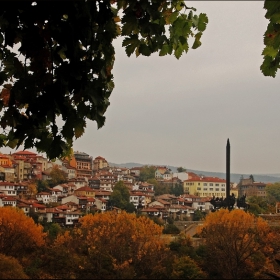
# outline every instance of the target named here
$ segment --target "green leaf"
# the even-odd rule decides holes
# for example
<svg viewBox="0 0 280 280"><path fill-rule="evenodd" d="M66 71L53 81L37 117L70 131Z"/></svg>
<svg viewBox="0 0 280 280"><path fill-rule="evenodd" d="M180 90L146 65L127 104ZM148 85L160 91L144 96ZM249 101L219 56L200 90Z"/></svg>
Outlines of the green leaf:
<svg viewBox="0 0 280 280"><path fill-rule="evenodd" d="M72 125L74 125L74 129L75 137L78 138L82 136L84 132L84 128L86 125L86 124L85 120L81 119L76 119L74 124Z"/></svg>
<svg viewBox="0 0 280 280"><path fill-rule="evenodd" d="M273 48L272 46L266 46L263 51L262 54L262 55L267 56L269 56L273 58L274 59L278 53L278 50Z"/></svg>
<svg viewBox="0 0 280 280"><path fill-rule="evenodd" d="M180 16L174 21L174 22L172 26L173 27L174 35L176 35L181 36L182 34L184 29L183 28L185 24L186 20L182 18L184 17Z"/></svg>
<svg viewBox="0 0 280 280"><path fill-rule="evenodd" d="M181 56L184 50L184 49L181 43L179 41L178 44L175 50L174 54L177 59L179 59Z"/></svg>
<svg viewBox="0 0 280 280"><path fill-rule="evenodd" d="M176 11L177 12L173 12L169 17L170 18L168 18L170 23L172 24L177 18L179 13Z"/></svg>
<svg viewBox="0 0 280 280"><path fill-rule="evenodd" d="M39 142L38 140L35 144L35 148L36 147L38 151L43 152L47 151L48 149L51 145L53 140L50 134L45 130L44 133L42 130L41 134L41 138Z"/></svg>
<svg viewBox="0 0 280 280"><path fill-rule="evenodd" d="M138 46L139 42L138 37L137 35L132 35L129 37L127 37L123 40L122 45L123 47L131 44L134 45L132 44L137 44Z"/></svg>
<svg viewBox="0 0 280 280"><path fill-rule="evenodd" d="M279 25L280 21L280 12L276 12L278 13L273 14L270 19L270 22L274 23L278 23Z"/></svg>
<svg viewBox="0 0 280 280"><path fill-rule="evenodd" d="M0 147L6 146L7 140L7 136L3 134L0 134Z"/></svg>
<svg viewBox="0 0 280 280"><path fill-rule="evenodd" d="M105 122L105 118L106 120L105 116L97 114L96 116L96 120L98 128L99 130L103 125L104 127Z"/></svg>
<svg viewBox="0 0 280 280"><path fill-rule="evenodd" d="M61 146L63 142L64 141L62 141L60 136L56 136L52 142L50 148L47 152L48 157L51 159L53 159L57 157L57 155L61 155L63 152L63 150Z"/></svg>
<svg viewBox="0 0 280 280"><path fill-rule="evenodd" d="M125 49L125 51L128 57L132 56L131 55L134 51L136 47L137 46L132 45L128 45Z"/></svg>
<svg viewBox="0 0 280 280"><path fill-rule="evenodd" d="M203 31L206 29L206 26L208 22L208 18L206 14L202 13L201 13L198 18L198 22L197 26L198 30L202 32Z"/></svg>
<svg viewBox="0 0 280 280"><path fill-rule="evenodd" d="M260 68L262 72L265 76L269 76L274 77L276 76L276 71L277 73L278 66L275 60L271 59L273 58L269 56L266 56L265 55L264 60ZM279 65L279 60L278 63Z"/></svg>
<svg viewBox="0 0 280 280"><path fill-rule="evenodd" d="M140 53L145 56L149 56L151 55L151 51L149 47L144 43L142 43L139 47L139 53Z"/></svg>
<svg viewBox="0 0 280 280"><path fill-rule="evenodd" d="M202 33L200 32L196 34L195 35L195 40L192 47L194 49L198 48L201 44L200 39L202 35Z"/></svg>
<svg viewBox="0 0 280 280"><path fill-rule="evenodd" d="M159 53L159 56L163 56L167 55L167 54L169 51L169 45L168 44L164 44L161 49Z"/></svg>
<svg viewBox="0 0 280 280"><path fill-rule="evenodd" d="M18 139L9 139L7 143L6 142L6 146L10 147L11 149L15 149L18 143Z"/></svg>

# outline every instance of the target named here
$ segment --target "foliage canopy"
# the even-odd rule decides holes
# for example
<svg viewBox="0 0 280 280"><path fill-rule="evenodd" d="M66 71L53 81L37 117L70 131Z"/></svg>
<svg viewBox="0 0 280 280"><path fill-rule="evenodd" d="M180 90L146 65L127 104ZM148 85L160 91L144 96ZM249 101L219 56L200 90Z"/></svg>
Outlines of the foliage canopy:
<svg viewBox="0 0 280 280"><path fill-rule="evenodd" d="M263 219L255 216L242 210L234 210L230 211L226 209L223 209L207 215L202 226L202 235L205 239L208 257L206 259L205 265L208 269L210 275L216 275L216 277L224 279L241 279L259 277L257 276L264 272L264 266L269 266L276 242L277 236Z"/></svg>
<svg viewBox="0 0 280 280"><path fill-rule="evenodd" d="M142 0L93 1L79 0L60 4L56 1L5 1L1 3L0 28L0 92L0 127L4 130L0 136L0 146L7 146L11 148L17 148L23 144L25 149L34 147L40 152L45 152L50 159L67 155L70 151L74 138L78 138L83 135L88 120L96 121L98 129L105 124L105 112L110 103L109 98L114 87L112 69L114 65L115 55L113 40L119 36L123 36L123 46L128 56L132 54L148 56L156 52L161 56L174 54L177 59L185 52L189 51L189 36L194 38L191 48L196 49L201 45L201 37L209 20L205 14L194 14L195 9L187 7L185 1L177 0L170 1L154 0Z"/></svg>
<svg viewBox="0 0 280 280"><path fill-rule="evenodd" d="M35 224L32 218L26 216L23 211L17 208L13 207L0 207L0 254L3 254L16 257L30 253L35 249L40 246L44 245L45 239L45 235L43 232L43 226Z"/></svg>
<svg viewBox="0 0 280 280"><path fill-rule="evenodd" d="M269 20L269 25L268 23L267 29L264 34L264 43L265 47L262 53L264 59L262 64L260 68L262 72L265 76L270 76L275 77L280 64L280 5L279 1L266 0L264 3L264 8L266 11L265 18Z"/></svg>

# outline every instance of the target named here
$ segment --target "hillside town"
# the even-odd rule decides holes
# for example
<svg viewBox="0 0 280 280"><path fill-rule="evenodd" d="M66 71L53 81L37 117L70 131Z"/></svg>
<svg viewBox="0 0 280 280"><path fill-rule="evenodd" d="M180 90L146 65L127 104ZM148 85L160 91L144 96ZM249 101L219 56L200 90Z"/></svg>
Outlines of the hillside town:
<svg viewBox="0 0 280 280"><path fill-rule="evenodd" d="M63 226L72 226L76 224L81 216L94 211L103 212L117 208L108 203L115 186L120 181L129 189L130 201L138 213L165 219L170 218L185 221L191 221L195 211L209 212L213 207L209 200L214 197L226 197L226 180L220 178L203 176L184 170L180 172L173 172L165 166L154 166L154 179L163 186L181 186L182 192L178 195L167 193L156 195L154 184L139 179L142 167L127 168L110 166L105 158L99 156L95 158L83 152L74 152L72 158L59 159L53 162L34 152L26 150L13 153L0 155L0 207L13 206L22 209L27 216L36 213L41 221L50 222L55 222ZM245 179L241 178L239 183L231 182L231 192L236 198L246 194L248 199L251 195L266 198L265 183L253 181L253 176ZM65 175L64 183L59 183L51 187L45 187L42 191L38 184L52 180L51 176L56 169Z"/></svg>

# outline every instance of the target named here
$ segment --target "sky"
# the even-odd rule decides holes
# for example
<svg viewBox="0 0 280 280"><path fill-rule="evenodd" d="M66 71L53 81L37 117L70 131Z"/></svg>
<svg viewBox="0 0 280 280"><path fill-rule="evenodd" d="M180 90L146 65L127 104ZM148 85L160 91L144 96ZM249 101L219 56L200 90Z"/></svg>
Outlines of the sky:
<svg viewBox="0 0 280 280"><path fill-rule="evenodd" d="M115 87L110 98L111 104L107 110L105 126L98 130L95 122L88 122L85 134L74 142L74 150L87 153L94 158L98 156L105 157L108 162L119 163L133 162L143 164L168 165L203 171L226 172L226 141L230 139L231 151L231 172L243 174L267 174L280 173L280 134L279 130L280 112L280 71L275 78L262 76L260 66L262 62L263 38L268 22L264 16L263 1L188 1L187 5L197 8L197 13L207 13L209 22L202 38L202 46L195 50L191 49L178 60L173 55L161 57L156 54L149 57L127 57L119 39L115 40L116 54L116 62L113 70Z"/></svg>

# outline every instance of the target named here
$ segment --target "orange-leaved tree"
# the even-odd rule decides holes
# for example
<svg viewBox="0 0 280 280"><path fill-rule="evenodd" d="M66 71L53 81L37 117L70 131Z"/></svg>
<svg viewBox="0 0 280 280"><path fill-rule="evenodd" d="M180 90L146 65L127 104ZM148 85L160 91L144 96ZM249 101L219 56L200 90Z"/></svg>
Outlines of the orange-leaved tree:
<svg viewBox="0 0 280 280"><path fill-rule="evenodd" d="M0 279L28 279L30 278L26 275L22 266L18 261L17 259L13 257L0 254Z"/></svg>
<svg viewBox="0 0 280 280"><path fill-rule="evenodd" d="M7 255L13 256L17 258L26 255L44 244L45 240L44 239L45 235L43 232L43 228L41 225L37 225L32 218L26 216L23 211L17 208L13 207L0 207L0 253Z"/></svg>
<svg viewBox="0 0 280 280"><path fill-rule="evenodd" d="M165 266L162 264L166 261L168 254L168 250L164 242L160 238L162 231L162 227L156 224L151 220L143 216L138 217L134 214L129 214L125 212L117 213L112 211L101 214L87 215L80 219L80 227L76 229L76 236L85 241L86 246L83 250L88 252L88 265L91 269L93 275L97 277L99 273L103 273L106 265L106 273L114 275L118 278L158 277L158 274L165 275Z"/></svg>
<svg viewBox="0 0 280 280"><path fill-rule="evenodd" d="M209 214L206 218L200 230L202 235L206 240L207 256L205 260L205 267L208 271L210 275L226 279L238 279L254 277L260 276L266 267L271 267L270 259L273 253L273 246L276 236L272 231L266 221L242 210L235 210L229 211L225 209L220 210Z"/></svg>

